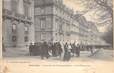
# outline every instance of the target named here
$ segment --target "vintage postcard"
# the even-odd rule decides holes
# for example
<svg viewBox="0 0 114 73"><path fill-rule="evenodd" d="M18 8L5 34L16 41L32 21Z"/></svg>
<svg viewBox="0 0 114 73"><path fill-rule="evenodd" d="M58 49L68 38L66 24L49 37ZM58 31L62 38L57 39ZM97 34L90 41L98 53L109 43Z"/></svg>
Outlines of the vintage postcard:
<svg viewBox="0 0 114 73"><path fill-rule="evenodd" d="M113 0L0 0L1 22L0 21L1 27L0 35L1 39L0 44L1 44L0 48L1 50L0 55L1 53L0 62L0 73L54 73L87 73L114 73L114 60L113 35Z"/></svg>

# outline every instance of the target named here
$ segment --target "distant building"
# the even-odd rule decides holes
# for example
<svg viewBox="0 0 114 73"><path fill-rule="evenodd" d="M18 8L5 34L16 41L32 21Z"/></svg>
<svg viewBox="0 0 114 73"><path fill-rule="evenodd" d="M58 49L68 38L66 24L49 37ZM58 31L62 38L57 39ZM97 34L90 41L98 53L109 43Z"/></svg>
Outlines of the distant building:
<svg viewBox="0 0 114 73"><path fill-rule="evenodd" d="M7 47L23 47L29 44L29 43L34 41L34 21L33 23L34 19L34 1L32 0L3 0L3 28L2 26L3 30L3 34L2 36L3 42L6 48Z"/></svg>
<svg viewBox="0 0 114 73"><path fill-rule="evenodd" d="M77 22L79 23L79 28L78 26L79 30L79 41L81 44L90 45L101 45L102 44L103 45L107 43L99 36L99 32L96 26L93 22L89 21L87 21L85 17L81 14L77 14L73 16L75 17Z"/></svg>

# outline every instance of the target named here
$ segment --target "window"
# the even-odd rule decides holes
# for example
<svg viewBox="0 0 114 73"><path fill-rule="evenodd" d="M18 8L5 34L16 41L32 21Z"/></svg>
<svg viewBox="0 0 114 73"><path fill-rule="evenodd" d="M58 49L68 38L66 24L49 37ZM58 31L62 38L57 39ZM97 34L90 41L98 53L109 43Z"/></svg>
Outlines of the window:
<svg viewBox="0 0 114 73"><path fill-rule="evenodd" d="M44 18L40 20L41 29L45 29L46 28L45 19Z"/></svg>
<svg viewBox="0 0 114 73"><path fill-rule="evenodd" d="M25 26L25 31L28 31L28 27Z"/></svg>
<svg viewBox="0 0 114 73"><path fill-rule="evenodd" d="M12 2L11 7L13 12L17 13L17 11L18 7L17 9L18 5L17 7L18 3L17 0L10 0L12 1L11 4Z"/></svg>
<svg viewBox="0 0 114 73"><path fill-rule="evenodd" d="M29 16L29 5L26 3L24 3L24 12L25 16Z"/></svg>
<svg viewBox="0 0 114 73"><path fill-rule="evenodd" d="M63 31L62 27L63 29L63 27L61 23L59 26L59 29L60 35Z"/></svg>
<svg viewBox="0 0 114 73"><path fill-rule="evenodd" d="M16 32L16 28L17 28L16 24L12 24L12 32L16 33L14 32Z"/></svg>
<svg viewBox="0 0 114 73"><path fill-rule="evenodd" d="M55 29L58 30L60 29L58 29L59 27L58 28L59 24L59 20L57 19L55 19L56 23L55 21Z"/></svg>
<svg viewBox="0 0 114 73"><path fill-rule="evenodd" d="M28 36L25 36L24 39L25 42L28 42Z"/></svg>
<svg viewBox="0 0 114 73"><path fill-rule="evenodd" d="M58 24L59 23L55 22L55 30L58 30Z"/></svg>
<svg viewBox="0 0 114 73"><path fill-rule="evenodd" d="M24 28L25 33L28 33L29 29L26 25Z"/></svg>
<svg viewBox="0 0 114 73"><path fill-rule="evenodd" d="M40 10L41 14L44 14L45 11L43 7L41 7Z"/></svg>
<svg viewBox="0 0 114 73"><path fill-rule="evenodd" d="M12 41L15 42L17 41L17 37L16 36L12 36Z"/></svg>
<svg viewBox="0 0 114 73"><path fill-rule="evenodd" d="M45 41L46 39L46 33L41 33L41 41Z"/></svg>
<svg viewBox="0 0 114 73"><path fill-rule="evenodd" d="M51 17L47 17L49 18L46 18L46 27L50 29L52 27L52 23L50 22L52 22Z"/></svg>

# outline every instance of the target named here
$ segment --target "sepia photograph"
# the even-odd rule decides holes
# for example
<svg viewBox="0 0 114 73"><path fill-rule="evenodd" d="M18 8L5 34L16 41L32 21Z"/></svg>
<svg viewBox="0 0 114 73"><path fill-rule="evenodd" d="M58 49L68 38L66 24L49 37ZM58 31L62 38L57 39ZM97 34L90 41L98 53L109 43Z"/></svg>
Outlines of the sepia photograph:
<svg viewBox="0 0 114 73"><path fill-rule="evenodd" d="M77 70L78 73L98 73L100 72L95 72L95 68L90 66L90 65L94 65L91 63L96 63L95 61L105 62L110 61L108 62L113 61L113 50L114 52L113 45L113 0L2 0L2 57L11 64L14 63L14 67L15 65L16 67L15 62L20 64L23 63L29 63L29 67L39 66L50 67L61 67L66 66L66 67L70 66L75 67L81 67L80 69L76 68ZM83 67L85 67L86 66L87 67L82 71L84 72L80 72ZM91 69L86 71L85 70L86 68ZM26 72L29 73L33 73L31 72ZM2 73L6 73L8 72L4 72ZM65 73L69 73L71 72L67 72ZM15 73L15 70L14 72L11 73Z"/></svg>

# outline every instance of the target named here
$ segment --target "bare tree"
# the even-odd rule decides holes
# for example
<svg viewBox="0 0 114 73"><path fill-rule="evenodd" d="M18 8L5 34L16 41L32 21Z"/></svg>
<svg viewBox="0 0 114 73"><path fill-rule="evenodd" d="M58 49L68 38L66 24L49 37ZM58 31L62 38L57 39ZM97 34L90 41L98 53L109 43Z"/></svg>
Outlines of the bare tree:
<svg viewBox="0 0 114 73"><path fill-rule="evenodd" d="M113 1L112 3L113 0L80 0L80 4L81 3L86 7L86 11L85 9L84 14L85 14L93 10L94 10L94 13L93 18L95 19L95 23L96 23L98 27L102 27L108 25L107 33L106 31L105 34L102 36L104 40L108 43L112 44L113 42L112 38L113 40L113 29L112 31L113 27L112 29L113 23L113 3L112 5ZM100 16L98 18L94 18L94 14L96 16Z"/></svg>
<svg viewBox="0 0 114 73"><path fill-rule="evenodd" d="M107 21L109 22L110 20L111 24L113 23L113 4L112 4L113 3L112 0L79 0L82 5L83 6L87 9L82 12L85 14L91 11L92 10L96 11L94 12L94 15L96 15L99 16L99 19L96 20L100 20L101 22L95 22L99 24L105 24ZM105 22L102 22L105 21ZM104 19L104 18L106 18ZM109 19L111 19L109 20ZM100 12L99 11L100 11ZM99 12L99 13L98 12Z"/></svg>
<svg viewBox="0 0 114 73"><path fill-rule="evenodd" d="M113 22L113 8L112 1L110 0L94 0L94 2L95 2L102 7L106 9L106 12L107 10L110 15L112 20L112 24ZM107 2L110 1L112 3Z"/></svg>

